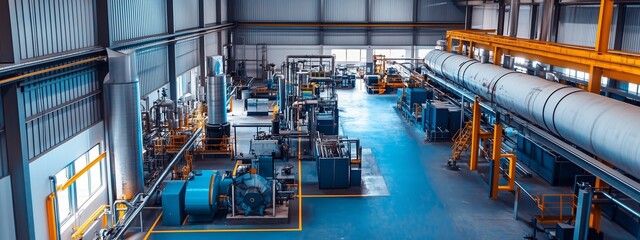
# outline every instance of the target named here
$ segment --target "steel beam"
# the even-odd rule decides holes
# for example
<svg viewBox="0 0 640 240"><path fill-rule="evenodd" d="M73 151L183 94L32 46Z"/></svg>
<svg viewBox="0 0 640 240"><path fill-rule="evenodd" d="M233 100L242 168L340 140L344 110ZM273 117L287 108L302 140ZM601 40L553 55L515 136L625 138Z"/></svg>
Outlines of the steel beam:
<svg viewBox="0 0 640 240"><path fill-rule="evenodd" d="M18 83L15 82L4 86L0 89L2 100L6 134L10 141L6 141L7 156L9 160L8 165L9 174L11 177L11 184L13 205L13 209L4 209L1 211L13 211L17 239L35 239L33 203L31 191L29 161L27 150L27 136L25 126L24 99ZM43 200L41 204L45 204Z"/></svg>
<svg viewBox="0 0 640 240"><path fill-rule="evenodd" d="M501 155L502 143L502 124L494 124L493 139L492 156L490 180L490 199L497 199L499 190L500 166L502 154Z"/></svg>
<svg viewBox="0 0 640 240"><path fill-rule="evenodd" d="M597 54L607 53L609 49L609 42L611 26L613 18L614 2L613 0L601 0L600 7L596 38L595 51ZM601 89L601 81L603 74L603 68L591 65L589 73L590 73L590 77L587 88L589 92L599 94Z"/></svg>
<svg viewBox="0 0 640 240"><path fill-rule="evenodd" d="M0 63L20 63L20 54L18 42L19 41L17 31L17 23L16 21L14 1L0 1L0 36L2 36L2 41L0 41L0 59Z"/></svg>
<svg viewBox="0 0 640 240"><path fill-rule="evenodd" d="M504 35L504 31L505 13L506 9L504 0L498 0L498 12L497 27L496 34L499 35Z"/></svg>

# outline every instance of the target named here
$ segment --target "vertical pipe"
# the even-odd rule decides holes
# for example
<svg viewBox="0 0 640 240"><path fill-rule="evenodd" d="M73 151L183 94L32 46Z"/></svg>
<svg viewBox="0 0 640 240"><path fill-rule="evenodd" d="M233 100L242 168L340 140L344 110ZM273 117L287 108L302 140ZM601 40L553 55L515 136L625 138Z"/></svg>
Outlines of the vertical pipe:
<svg viewBox="0 0 640 240"><path fill-rule="evenodd" d="M117 199L132 199L136 194L144 189L142 158L142 132L140 106L139 80L137 75L136 64L136 57L135 52L131 51L123 52L118 52L108 49L109 60L109 74L104 83L105 87L105 105L109 145L110 159L114 176L114 181Z"/></svg>
<svg viewBox="0 0 640 240"><path fill-rule="evenodd" d="M509 32L509 36L512 37L517 37L518 24L519 14L520 4L520 0L511 0L510 11Z"/></svg>
<svg viewBox="0 0 640 240"><path fill-rule="evenodd" d="M542 13L541 17L540 32L539 30L538 40L545 41L550 41L550 37L551 25L553 20L554 12L555 5L554 0L543 0L541 6L541 13Z"/></svg>
<svg viewBox="0 0 640 240"><path fill-rule="evenodd" d="M276 181L274 180L272 180L272 214L275 218L276 214ZM274 162L272 158L272 163Z"/></svg>

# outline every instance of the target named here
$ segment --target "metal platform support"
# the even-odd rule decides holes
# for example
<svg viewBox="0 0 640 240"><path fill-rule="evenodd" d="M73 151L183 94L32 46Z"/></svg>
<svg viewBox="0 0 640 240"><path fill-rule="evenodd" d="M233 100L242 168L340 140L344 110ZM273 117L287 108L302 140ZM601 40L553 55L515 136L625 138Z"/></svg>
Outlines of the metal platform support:
<svg viewBox="0 0 640 240"><path fill-rule="evenodd" d="M472 171L477 170L478 160L479 156L480 142L481 139L489 139L493 137L493 134L489 132L485 132L481 130L481 116L482 114L480 97L476 96L472 108L473 112L472 121L471 146L471 151L470 155L469 168Z"/></svg>
<svg viewBox="0 0 640 240"><path fill-rule="evenodd" d="M497 199L499 191L513 191L515 186L516 164L517 159L515 154L503 154L501 150L502 148L502 140L503 136L502 131L503 127L499 124L494 124L493 141L493 147L491 167L490 180L490 197L493 199ZM500 166L502 158L509 158L509 164L507 173L507 177L508 181L507 185L499 185L499 179L501 172Z"/></svg>
<svg viewBox="0 0 640 240"><path fill-rule="evenodd" d="M590 214L593 196L593 191L592 187L587 184L585 184L580 187L580 189L578 193L577 210L575 221L574 240L587 240L588 238L589 228Z"/></svg>

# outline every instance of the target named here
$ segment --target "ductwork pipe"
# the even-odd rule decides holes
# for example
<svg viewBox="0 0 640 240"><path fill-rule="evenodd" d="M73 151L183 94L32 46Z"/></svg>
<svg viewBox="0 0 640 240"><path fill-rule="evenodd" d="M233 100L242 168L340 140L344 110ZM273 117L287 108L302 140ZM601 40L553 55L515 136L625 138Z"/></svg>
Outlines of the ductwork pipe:
<svg viewBox="0 0 640 240"><path fill-rule="evenodd" d="M109 145L110 161L113 171L113 182L116 195L116 199L124 199L129 200L144 189L143 185L142 136L139 83L136 67L136 56L134 51L118 52L107 49L108 55L109 73L104 82L105 96L105 105Z"/></svg>
<svg viewBox="0 0 640 240"><path fill-rule="evenodd" d="M460 85L487 100L492 102L514 114L518 115L556 135L605 160L626 172L640 178L640 120L640 108L632 105L585 91L580 89L502 68L491 64L483 64L463 56L453 54L438 50L432 50L425 58L425 62L435 74L442 76Z"/></svg>
<svg viewBox="0 0 640 240"><path fill-rule="evenodd" d="M207 109L208 119L207 123L210 125L221 125L227 123L226 100L226 79L225 75L216 75L214 70L215 68L215 60L211 57L207 57L208 70L207 75Z"/></svg>

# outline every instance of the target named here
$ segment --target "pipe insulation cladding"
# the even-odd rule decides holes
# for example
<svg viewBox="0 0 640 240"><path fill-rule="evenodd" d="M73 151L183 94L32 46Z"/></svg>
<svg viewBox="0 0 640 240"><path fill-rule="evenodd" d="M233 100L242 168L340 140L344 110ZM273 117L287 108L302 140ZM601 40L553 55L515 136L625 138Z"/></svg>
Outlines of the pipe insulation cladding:
<svg viewBox="0 0 640 240"><path fill-rule="evenodd" d="M226 75L216 75L215 70L216 60L212 57L207 57L207 69L208 69L206 82L207 84L207 103L208 125L222 125L227 123L226 92Z"/></svg>
<svg viewBox="0 0 640 240"><path fill-rule="evenodd" d="M503 108L530 121L610 163L624 171L636 177L640 177L640 120L640 108L629 104L585 91L581 89L561 84L499 67L492 64L483 64L467 57L438 50L433 50L426 55L425 62L433 72L460 85L487 100L494 103Z"/></svg>
<svg viewBox="0 0 640 240"><path fill-rule="evenodd" d="M109 144L110 163L114 172L113 182L117 199L124 199L129 200L144 189L143 182L142 131L140 103L139 81L136 68L136 56L134 51L118 52L107 49L108 55L109 73L104 81L105 97L105 113Z"/></svg>

